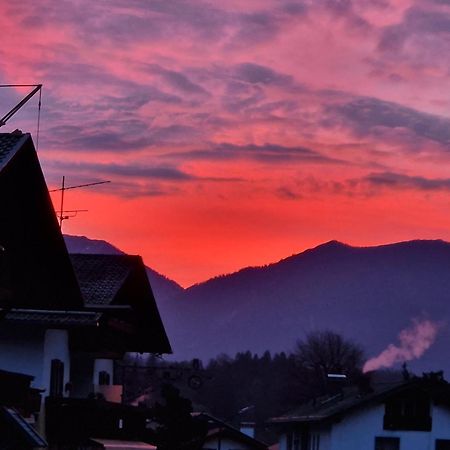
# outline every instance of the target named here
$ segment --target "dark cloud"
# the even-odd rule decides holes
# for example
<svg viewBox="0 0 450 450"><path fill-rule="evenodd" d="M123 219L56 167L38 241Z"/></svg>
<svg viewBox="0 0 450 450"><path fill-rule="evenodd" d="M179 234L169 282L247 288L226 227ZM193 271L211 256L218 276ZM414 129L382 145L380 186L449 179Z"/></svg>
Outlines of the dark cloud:
<svg viewBox="0 0 450 450"><path fill-rule="evenodd" d="M248 62L235 66L234 71L234 77L241 81L254 84L270 85L291 86L293 83L293 79L291 76L280 73L268 67L253 63Z"/></svg>
<svg viewBox="0 0 450 450"><path fill-rule="evenodd" d="M222 105L228 112L237 113L246 113L250 111L254 112L267 113L268 106L265 102L268 97L266 90L268 86L276 86L290 94L304 90L304 87L294 81L292 76L275 71L269 67L249 62L248 62L229 67L219 67L212 71L211 76L223 81L225 85L225 95L222 96ZM271 101L272 106L276 103L285 105L294 104L292 100L283 99L276 102Z"/></svg>
<svg viewBox="0 0 450 450"><path fill-rule="evenodd" d="M144 121L132 118L128 119L113 118L109 120L91 120L83 126L64 125L57 127L53 127L46 131L43 142L47 148L57 149L93 151L105 152L116 151L124 153L160 145L183 142L189 139L199 136L200 130L196 127L180 125L172 125L164 127L151 126Z"/></svg>
<svg viewBox="0 0 450 450"><path fill-rule="evenodd" d="M290 199L297 199L302 198L305 194L309 197L316 194L335 195L343 195L348 197L365 198L372 197L378 195L383 191L393 191L410 190L428 193L443 191L450 191L450 178L428 178L420 176L413 176L394 172L386 171L384 172L373 172L359 178L346 179L341 181L331 180L309 176L304 178L298 179L290 185L282 186L276 191L276 195L281 198Z"/></svg>
<svg viewBox="0 0 450 450"><path fill-rule="evenodd" d="M400 26L391 26L386 28L383 32L381 37L378 43L378 50L385 52L399 52L402 48L407 38L407 34L404 28Z"/></svg>
<svg viewBox="0 0 450 450"><path fill-rule="evenodd" d="M282 20L280 16L274 10L270 11L267 11L248 14L235 15L235 21L239 26L238 31L235 35L233 40L235 44L240 45L244 44L246 45L259 43L272 39L280 32Z"/></svg>
<svg viewBox="0 0 450 450"><path fill-rule="evenodd" d="M388 26L383 29L381 35L378 45L378 49L383 52L399 55L405 50L405 44L410 41L414 40L415 45L411 46L411 51L415 52L419 51L423 48L430 50L430 39L433 40L433 47L442 46L441 50L449 47L448 40L448 36L450 36L450 10L445 6L445 2L435 2L438 4L444 5L444 7L433 9L426 9L421 6L414 5L407 10L404 15L401 22L397 24Z"/></svg>
<svg viewBox="0 0 450 450"><path fill-rule="evenodd" d="M78 88L80 103L83 99L83 88L90 87L95 87L98 92L97 98L92 101L91 108L97 110L124 108L130 110L137 109L149 102L159 102L171 104L178 104L182 102L182 98L172 93L165 92L149 84L140 84L123 77L118 76L100 67L90 64L54 60L36 64L35 69L48 83ZM45 100L52 102L57 100L49 92L45 91ZM114 91L114 95L109 94Z"/></svg>
<svg viewBox="0 0 450 450"><path fill-rule="evenodd" d="M94 177L124 177L130 179L136 178L149 179L154 179L162 181L180 182L191 181L199 178L195 176L187 173L177 168L169 166L150 166L133 164L95 163L70 163L63 161L48 161L45 165L53 171L57 170L59 171L64 170L80 176L85 176L90 173Z"/></svg>
<svg viewBox="0 0 450 450"><path fill-rule="evenodd" d="M360 136L377 134L377 129L381 127L389 129L403 128L415 133L416 136L434 141L444 146L445 150L450 150L450 118L424 113L395 103L383 101L373 98L360 98L338 106L330 107L328 112L335 117L337 122L343 122L352 127Z"/></svg>
<svg viewBox="0 0 450 450"><path fill-rule="evenodd" d="M188 94L200 95L205 96L211 96L201 85L197 84L190 80L188 76L180 72L175 71L166 69L156 64L153 64L148 67L153 71L161 75L168 84L176 89Z"/></svg>
<svg viewBox="0 0 450 450"><path fill-rule="evenodd" d="M254 86L250 86L250 88L246 94L238 93L234 95L231 92L229 88L230 86L227 87L227 95L222 97L222 104L226 111L233 113L242 113L247 111L252 108L254 108L261 104L267 98L265 93L263 89L256 85ZM234 83L233 87L237 86Z"/></svg>
<svg viewBox="0 0 450 450"><path fill-rule="evenodd" d="M419 176L412 176L391 172L384 172L380 173L372 173L363 178L361 181L375 187L383 187L391 189L412 189L424 191L450 190L450 178L442 178L432 179Z"/></svg>
<svg viewBox="0 0 450 450"><path fill-rule="evenodd" d="M44 162L46 177L50 183L56 185L59 181L62 173L68 176L78 184L94 182L107 179L113 182L102 188L115 194L118 190L123 193L127 192L127 196L134 196L141 195L150 188L154 195L160 195L177 192L175 186L191 182L242 182L242 179L227 177L203 177L191 174L176 167L167 165L125 164L84 162L75 163L53 160Z"/></svg>
<svg viewBox="0 0 450 450"><path fill-rule="evenodd" d="M308 8L306 4L298 1L288 1L281 5L281 10L290 15L291 16L305 16L308 12Z"/></svg>
<svg viewBox="0 0 450 450"><path fill-rule="evenodd" d="M237 145L226 143L211 146L209 149L186 151L188 152L173 152L165 155L165 157L186 160L223 160L248 159L264 163L278 163L297 162L310 163L333 164L346 164L343 160L335 159L305 147L289 147L273 144L256 145L252 144L244 145Z"/></svg>
<svg viewBox="0 0 450 450"><path fill-rule="evenodd" d="M119 131L102 131L101 127L95 131L95 126L90 129L79 127L76 133L77 127L71 126L64 126L59 129L56 127L45 133L44 137L46 146L58 149L92 151L115 151L128 152L134 150L141 149L153 144L154 141L150 135L146 136L145 135L137 136L130 133L126 133Z"/></svg>
<svg viewBox="0 0 450 450"><path fill-rule="evenodd" d="M336 18L344 20L347 26L360 31L368 32L372 28L369 22L355 12L354 3L352 0L322 0L318 2L322 6ZM357 0L360 2L362 0Z"/></svg>
<svg viewBox="0 0 450 450"><path fill-rule="evenodd" d="M132 1L113 0L106 2L75 2L62 0L55 3L50 0L42 0L37 10L32 0L25 0L19 4L10 7L9 13L21 16L23 25L27 27L40 27L44 18L47 24L52 23L61 28L76 25L77 38L82 41L92 44L101 41L123 46L128 45L139 40L146 41L150 39L154 41L173 38L179 35L181 37L187 33L212 40L220 39L224 28L231 19L227 13L205 2L192 2L181 0L162 1L154 0L150 2L142 0Z"/></svg>
<svg viewBox="0 0 450 450"><path fill-rule="evenodd" d="M275 192L276 196L283 199L288 200L298 200L302 198L302 195L290 188L285 186L283 186L278 188Z"/></svg>
<svg viewBox="0 0 450 450"><path fill-rule="evenodd" d="M447 10L445 14L443 10L435 11L426 10L419 7L412 7L407 12L404 19L404 22L410 32L421 33L445 34L450 36L450 15Z"/></svg>

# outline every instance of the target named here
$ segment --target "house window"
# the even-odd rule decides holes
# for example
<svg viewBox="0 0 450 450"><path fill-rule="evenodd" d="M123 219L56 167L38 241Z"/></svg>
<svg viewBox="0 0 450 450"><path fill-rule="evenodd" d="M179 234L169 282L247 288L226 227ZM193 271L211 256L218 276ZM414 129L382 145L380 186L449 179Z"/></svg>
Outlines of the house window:
<svg viewBox="0 0 450 450"><path fill-rule="evenodd" d="M64 371L64 364L61 360L57 359L53 359L51 362L50 385L50 390L49 395L52 397L62 397L63 393Z"/></svg>
<svg viewBox="0 0 450 450"><path fill-rule="evenodd" d="M292 450L293 438L293 434L292 432L288 432L286 436L286 446L287 450Z"/></svg>
<svg viewBox="0 0 450 450"><path fill-rule="evenodd" d="M410 394L388 400L385 406L385 413L383 427L387 430L431 431L432 423L430 412L430 400L428 394L421 392L410 393Z"/></svg>
<svg viewBox="0 0 450 450"><path fill-rule="evenodd" d="M309 450L320 450L320 434L311 434L310 439L309 446Z"/></svg>
<svg viewBox="0 0 450 450"><path fill-rule="evenodd" d="M110 383L110 375L108 372L104 371L100 371L98 375L99 379L99 385L109 385Z"/></svg>
<svg viewBox="0 0 450 450"><path fill-rule="evenodd" d="M437 439L436 442L435 446L435 450L450 450L450 440L444 439Z"/></svg>
<svg viewBox="0 0 450 450"><path fill-rule="evenodd" d="M376 437L375 440L375 450L399 450L400 448L400 438L394 437Z"/></svg>
<svg viewBox="0 0 450 450"><path fill-rule="evenodd" d="M287 444L286 446L287 450L302 450L301 447L301 433L299 432L293 431L295 432L291 432L287 433Z"/></svg>

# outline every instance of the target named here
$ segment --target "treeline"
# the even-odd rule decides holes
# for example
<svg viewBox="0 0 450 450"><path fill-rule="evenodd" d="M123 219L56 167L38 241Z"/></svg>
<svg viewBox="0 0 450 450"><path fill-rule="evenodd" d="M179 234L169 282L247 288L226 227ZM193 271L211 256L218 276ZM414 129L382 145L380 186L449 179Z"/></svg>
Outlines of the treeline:
<svg viewBox="0 0 450 450"><path fill-rule="evenodd" d="M261 357L248 351L236 354L234 358L222 355L210 361L205 370L205 381L202 387L192 392L191 397L195 408L207 410L212 414L238 427L241 421L254 421L257 426L257 436L262 439L270 440L269 431L265 429L265 423L269 418L282 414L298 405L305 397L301 380L298 376L298 368L294 355L287 355L283 352L272 355L267 351Z"/></svg>
<svg viewBox="0 0 450 450"><path fill-rule="evenodd" d="M129 361L124 371L126 390L128 398L136 398L140 395L140 401L147 401L149 406L158 399L159 386L169 382L181 391L182 396L191 400L194 410L207 412L238 427L242 421L254 421L257 426L257 438L271 442L274 436L266 426L267 419L286 413L308 399L326 394L342 387L343 380L337 380L340 385L328 377L328 373L338 373L347 375L347 380L343 383L351 383L361 375L361 367L364 359L362 350L355 344L345 340L338 334L326 331L308 335L304 340L298 342L295 351L289 354L284 352L271 354L267 351L261 355L254 354L249 351L237 353L234 357L222 354L211 360L204 366L197 360L187 362L169 363L153 358Z"/></svg>

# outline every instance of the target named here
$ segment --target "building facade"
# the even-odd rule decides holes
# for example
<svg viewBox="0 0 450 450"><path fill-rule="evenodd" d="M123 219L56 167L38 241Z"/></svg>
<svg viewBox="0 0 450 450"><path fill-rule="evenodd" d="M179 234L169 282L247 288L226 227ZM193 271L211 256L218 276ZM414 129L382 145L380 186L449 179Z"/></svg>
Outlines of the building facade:
<svg viewBox="0 0 450 450"><path fill-rule="evenodd" d="M358 387L345 389L333 396L313 400L292 413L270 420L278 429L280 438L279 443L280 450L344 450L348 449L383 450L450 450L450 386L438 375L434 374L423 378L416 378L392 385L382 385L362 390Z"/></svg>

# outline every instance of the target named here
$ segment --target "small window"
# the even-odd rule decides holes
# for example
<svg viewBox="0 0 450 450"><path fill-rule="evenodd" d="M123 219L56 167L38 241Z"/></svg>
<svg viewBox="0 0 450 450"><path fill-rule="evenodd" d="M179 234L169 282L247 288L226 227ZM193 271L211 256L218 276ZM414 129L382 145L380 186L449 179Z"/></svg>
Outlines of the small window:
<svg viewBox="0 0 450 450"><path fill-rule="evenodd" d="M435 450L450 450L450 440L444 439L437 439L436 442L435 446Z"/></svg>
<svg viewBox="0 0 450 450"><path fill-rule="evenodd" d="M64 371L64 364L61 360L57 359L53 359L51 362L50 385L50 390L49 395L52 397L62 397L63 393Z"/></svg>
<svg viewBox="0 0 450 450"><path fill-rule="evenodd" d="M99 385L109 385L110 383L110 375L108 372L104 371L100 371L98 375L99 377Z"/></svg>
<svg viewBox="0 0 450 450"><path fill-rule="evenodd" d="M288 432L286 438L287 438L287 442L286 446L287 450L293 450L293 434L292 432Z"/></svg>
<svg viewBox="0 0 450 450"><path fill-rule="evenodd" d="M320 434L311 434L310 441L309 449L312 450L320 450Z"/></svg>
<svg viewBox="0 0 450 450"><path fill-rule="evenodd" d="M400 438L394 437L376 437L375 440L375 450L399 450L400 448Z"/></svg>

